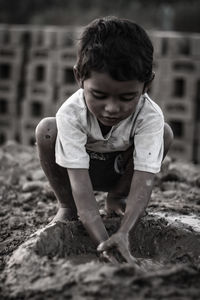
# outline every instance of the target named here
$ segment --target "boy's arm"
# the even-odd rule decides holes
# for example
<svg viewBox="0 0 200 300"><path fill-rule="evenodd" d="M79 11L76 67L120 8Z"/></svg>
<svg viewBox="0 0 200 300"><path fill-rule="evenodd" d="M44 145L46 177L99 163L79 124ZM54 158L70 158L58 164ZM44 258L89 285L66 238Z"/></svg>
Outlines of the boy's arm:
<svg viewBox="0 0 200 300"><path fill-rule="evenodd" d="M98 248L99 251L105 251L115 247L120 252L127 262L134 262L135 260L130 254L128 237L130 231L135 225L141 215L144 211L149 201L153 186L155 174L147 172L135 170L133 176L130 191L127 200L126 208L122 223L117 233L112 236L106 241L101 244Z"/></svg>
<svg viewBox="0 0 200 300"><path fill-rule="evenodd" d="M94 196L93 189L89 175L88 170L86 169L68 169L68 173L71 185L72 192L79 216L81 221L95 243L98 245L102 242L108 239L108 235L99 213L98 207Z"/></svg>
<svg viewBox="0 0 200 300"><path fill-rule="evenodd" d="M126 234L128 234L131 229L133 228L137 221L144 211L149 201L153 187L154 183L155 174L148 172L135 170L134 172L132 181L129 195L127 199L127 203L125 213L119 232Z"/></svg>

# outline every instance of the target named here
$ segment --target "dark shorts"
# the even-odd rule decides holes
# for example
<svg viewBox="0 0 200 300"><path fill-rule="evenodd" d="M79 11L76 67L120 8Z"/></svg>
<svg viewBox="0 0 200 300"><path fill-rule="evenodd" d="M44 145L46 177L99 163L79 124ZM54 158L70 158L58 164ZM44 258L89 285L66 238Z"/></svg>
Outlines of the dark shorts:
<svg viewBox="0 0 200 300"><path fill-rule="evenodd" d="M123 161L120 152L104 153L100 153L89 151L87 151L90 157L90 163L89 172L91 180L94 190L109 191L118 182L121 177L123 173Z"/></svg>

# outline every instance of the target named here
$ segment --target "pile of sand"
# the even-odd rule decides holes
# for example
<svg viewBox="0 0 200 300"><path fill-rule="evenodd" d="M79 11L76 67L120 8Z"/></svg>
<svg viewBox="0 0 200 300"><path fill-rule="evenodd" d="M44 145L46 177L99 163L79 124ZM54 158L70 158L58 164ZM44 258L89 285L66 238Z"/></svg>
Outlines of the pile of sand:
<svg viewBox="0 0 200 300"><path fill-rule="evenodd" d="M136 229L130 236L131 252L141 260L141 268L137 269L134 265L122 264L116 266L103 262L99 258L95 248L87 233L79 221L54 224L50 226L48 224L57 211L57 201L40 167L35 148L21 146L12 142L10 142L0 149L0 200L1 204L0 217L1 236L0 241L0 268L1 272L0 299L101 299L153 299L199 299L200 289L199 253L200 249L200 221L198 217L200 210L200 176L199 167L189 164L174 162L167 160L161 173L157 176L156 183L147 211L147 215L140 220ZM120 221L117 217L113 219L103 219L110 234L118 229ZM105 193L95 193L100 208L102 207L105 197Z"/></svg>

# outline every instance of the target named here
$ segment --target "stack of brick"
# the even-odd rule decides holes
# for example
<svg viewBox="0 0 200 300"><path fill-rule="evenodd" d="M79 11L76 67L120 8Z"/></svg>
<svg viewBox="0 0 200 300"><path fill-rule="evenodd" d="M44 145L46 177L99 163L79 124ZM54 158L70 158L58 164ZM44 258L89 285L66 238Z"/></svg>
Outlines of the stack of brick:
<svg viewBox="0 0 200 300"><path fill-rule="evenodd" d="M163 111L167 122L172 126L174 132L175 138L171 151L172 156L179 159L185 159L190 161L195 160L199 162L200 143L198 139L199 133L198 126L199 128L199 116L195 113L199 108L199 90L200 70L200 35L190 35L168 32L153 32L151 36L155 49L155 74L156 72L155 82L151 91L151 96L157 100Z"/></svg>
<svg viewBox="0 0 200 300"><path fill-rule="evenodd" d="M20 103L21 76L23 54L22 37L24 32L24 28L22 27L18 30L13 30L13 28L5 25L1 25L0 28L0 144L1 144L10 139L15 140L19 140L20 135L19 128Z"/></svg>
<svg viewBox="0 0 200 300"><path fill-rule="evenodd" d="M81 28L77 27L67 27L57 30L57 49L56 53L57 71L56 84L57 94L57 98L56 111L60 105L70 96L77 90L78 86L74 76L73 68L76 62L76 53L77 45L81 32Z"/></svg>
<svg viewBox="0 0 200 300"><path fill-rule="evenodd" d="M51 28L29 27L29 38L26 45L25 44L26 57L24 77L25 91L23 102L23 111L21 121L22 143L27 145L28 144L35 144L35 136L34 132L36 126L41 119L53 115L55 110L55 86L54 86L56 75L56 61L55 57L56 37L56 28Z"/></svg>

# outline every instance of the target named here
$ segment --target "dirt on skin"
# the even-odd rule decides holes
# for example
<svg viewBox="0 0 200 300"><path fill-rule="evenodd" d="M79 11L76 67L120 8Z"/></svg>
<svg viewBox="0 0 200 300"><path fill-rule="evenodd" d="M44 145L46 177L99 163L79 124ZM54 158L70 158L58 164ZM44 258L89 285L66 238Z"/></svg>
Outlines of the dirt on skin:
<svg viewBox="0 0 200 300"><path fill-rule="evenodd" d="M26 147L10 142L0 149L0 201L1 205L0 214L0 299L103 299L146 299L199 299L200 291L200 221L199 217L200 207L200 167L176 162L167 159L160 174L156 177L156 184L147 210L147 214L142 217L136 228L130 235L130 245L132 254L139 259L140 266L125 264L113 265L102 261L98 255L95 248L80 221L48 225L55 214L57 209L57 202L41 168L37 156L36 148ZM116 231L120 223L120 218L104 219L105 224L110 234ZM106 193L95 193L100 208L102 208Z"/></svg>

